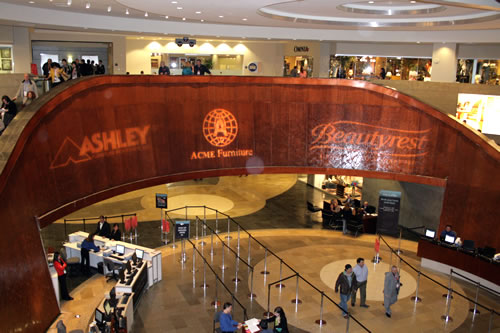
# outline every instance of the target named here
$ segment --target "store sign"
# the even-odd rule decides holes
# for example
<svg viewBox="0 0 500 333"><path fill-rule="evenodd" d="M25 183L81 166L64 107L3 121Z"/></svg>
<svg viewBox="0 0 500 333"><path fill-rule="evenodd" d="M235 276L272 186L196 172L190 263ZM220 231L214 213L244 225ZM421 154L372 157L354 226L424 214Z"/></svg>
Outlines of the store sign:
<svg viewBox="0 0 500 333"><path fill-rule="evenodd" d="M189 238L190 230L190 221L188 220L184 221L176 221L175 226L175 235L177 240L182 239L187 239Z"/></svg>
<svg viewBox="0 0 500 333"><path fill-rule="evenodd" d="M294 48L294 52L309 52L309 47L307 46L295 46Z"/></svg>
<svg viewBox="0 0 500 333"><path fill-rule="evenodd" d="M428 145L430 138L431 129L421 130L403 130L351 121L338 121L334 122L321 124L311 129L312 139L309 150L312 151L320 149L332 149L373 150L376 154L394 157L414 157L423 156L429 153Z"/></svg>
<svg viewBox="0 0 500 333"><path fill-rule="evenodd" d="M57 152L51 164L50 169L64 167L71 163L76 164L88 161L94 159L137 150L148 144L148 136L151 125L147 125L140 127L133 127L129 128L112 130L104 132L97 132L83 138L79 145L71 137L66 137Z"/></svg>
<svg viewBox="0 0 500 333"><path fill-rule="evenodd" d="M167 208L167 194L162 194L156 193L156 208Z"/></svg>
<svg viewBox="0 0 500 333"><path fill-rule="evenodd" d="M258 65L255 63L250 63L248 66L248 70L251 72L256 72L258 69Z"/></svg>
<svg viewBox="0 0 500 333"><path fill-rule="evenodd" d="M221 148L228 146L236 139L238 132L238 123L234 115L226 109L214 109L205 116L202 126L202 132L207 142L211 145L218 148L217 150L197 151L192 151L190 160L203 159L223 158L236 157L244 157L253 156L253 149L244 149L226 150Z"/></svg>

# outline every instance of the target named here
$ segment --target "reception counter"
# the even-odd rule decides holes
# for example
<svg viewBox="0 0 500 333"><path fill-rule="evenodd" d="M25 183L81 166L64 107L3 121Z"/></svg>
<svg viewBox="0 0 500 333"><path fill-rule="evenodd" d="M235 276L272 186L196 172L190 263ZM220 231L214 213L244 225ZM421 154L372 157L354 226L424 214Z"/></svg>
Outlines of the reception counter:
<svg viewBox="0 0 500 333"><path fill-rule="evenodd" d="M422 239L418 242L418 249L417 254L421 258L421 266L445 273L449 275L451 269L473 280L481 283L482 285L500 292L500 264L489 262L483 259L461 251L454 247L450 247L442 246L437 243Z"/></svg>

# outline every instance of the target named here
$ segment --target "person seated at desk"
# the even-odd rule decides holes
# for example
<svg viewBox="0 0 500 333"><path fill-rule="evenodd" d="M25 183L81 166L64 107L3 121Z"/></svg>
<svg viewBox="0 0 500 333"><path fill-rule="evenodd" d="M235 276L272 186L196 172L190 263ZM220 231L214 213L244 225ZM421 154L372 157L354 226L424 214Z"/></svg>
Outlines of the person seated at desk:
<svg viewBox="0 0 500 333"><path fill-rule="evenodd" d="M121 232L117 223L115 223L112 230L109 238L113 240L120 241L121 239Z"/></svg>
<svg viewBox="0 0 500 333"><path fill-rule="evenodd" d="M361 208L363 209L363 213L366 214L374 214L376 212L376 208L375 207L368 204L368 201L364 201L363 206Z"/></svg>
<svg viewBox="0 0 500 333"><path fill-rule="evenodd" d="M288 329L286 316L284 310L279 306L275 308L274 312L274 316L269 318L270 319L262 319L261 322L261 327L267 325L262 325L263 322L274 323L274 329L270 329L270 328L261 330L261 333L289 333Z"/></svg>
<svg viewBox="0 0 500 333"><path fill-rule="evenodd" d="M90 264L89 251L93 249L95 253L100 251L99 247L94 244L94 236L93 234L89 234L89 236L82 242L81 247L81 267L82 273L86 274L90 274Z"/></svg>
<svg viewBox="0 0 500 333"><path fill-rule="evenodd" d="M442 231L440 235L440 239L443 240L444 240L446 236L451 236L455 238L457 237L457 236L456 232L452 230L452 226L450 225L446 225L445 230Z"/></svg>
<svg viewBox="0 0 500 333"><path fill-rule="evenodd" d="M337 199L332 199L330 203L330 209L332 213L339 213L341 211L341 207L339 206L338 201Z"/></svg>
<svg viewBox="0 0 500 333"><path fill-rule="evenodd" d="M220 323L220 328L222 333L232 333L241 328L242 324L237 322L233 320L231 315L232 309L232 304L228 302L226 302L223 306L223 311L221 314L219 319Z"/></svg>
<svg viewBox="0 0 500 333"><path fill-rule="evenodd" d="M97 225L97 229L95 233L97 235L102 236L108 238L110 238L111 230L109 225L105 219L101 214L100 219Z"/></svg>

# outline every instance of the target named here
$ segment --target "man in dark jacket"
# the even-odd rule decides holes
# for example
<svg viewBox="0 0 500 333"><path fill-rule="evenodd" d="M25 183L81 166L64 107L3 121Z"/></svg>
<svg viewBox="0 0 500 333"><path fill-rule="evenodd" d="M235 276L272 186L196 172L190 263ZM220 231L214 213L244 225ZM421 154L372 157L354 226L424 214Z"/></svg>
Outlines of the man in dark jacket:
<svg viewBox="0 0 500 333"><path fill-rule="evenodd" d="M340 273L336 282L335 287L335 292L338 293L340 288L340 305L343 310L343 314L344 318L348 318L348 302L351 296L351 294L356 288L357 283L355 274L353 272L352 266L346 263L344 272Z"/></svg>
<svg viewBox="0 0 500 333"><path fill-rule="evenodd" d="M200 75L211 74L210 70L204 65L201 64L201 60L199 59L197 59L194 67L194 71L193 74L196 75Z"/></svg>
<svg viewBox="0 0 500 333"><path fill-rule="evenodd" d="M111 230L110 226L103 216L101 214L100 219L100 220L97 225L97 229L95 233L96 234L103 237L110 238Z"/></svg>

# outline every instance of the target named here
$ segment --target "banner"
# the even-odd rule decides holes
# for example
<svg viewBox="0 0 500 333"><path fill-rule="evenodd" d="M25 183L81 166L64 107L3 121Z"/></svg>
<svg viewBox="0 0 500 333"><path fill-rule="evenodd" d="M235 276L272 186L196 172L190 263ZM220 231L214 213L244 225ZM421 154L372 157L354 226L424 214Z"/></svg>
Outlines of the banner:
<svg viewBox="0 0 500 333"><path fill-rule="evenodd" d="M167 194L164 194L156 193L156 208L167 208Z"/></svg>
<svg viewBox="0 0 500 333"><path fill-rule="evenodd" d="M400 204L401 196L401 192L381 190L379 193L378 218L377 221L377 233L391 235L396 237L399 233L398 227L399 221Z"/></svg>

